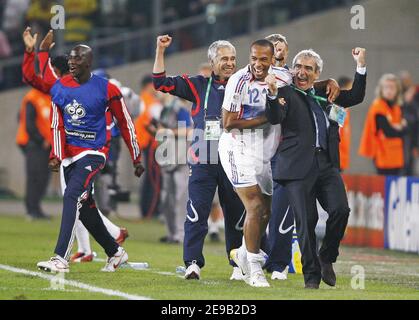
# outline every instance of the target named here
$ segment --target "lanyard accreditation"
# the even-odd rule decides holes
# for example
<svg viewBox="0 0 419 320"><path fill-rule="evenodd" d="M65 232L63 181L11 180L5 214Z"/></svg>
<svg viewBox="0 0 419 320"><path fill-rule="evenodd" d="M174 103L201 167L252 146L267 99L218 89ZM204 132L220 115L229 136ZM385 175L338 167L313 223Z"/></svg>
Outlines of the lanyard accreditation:
<svg viewBox="0 0 419 320"><path fill-rule="evenodd" d="M207 119L207 116L208 102L210 90L212 83L212 75L209 79L207 86L204 103L204 110L205 132L205 140L216 140L218 141L221 135L221 124L219 119L217 118L210 120L212 119Z"/></svg>

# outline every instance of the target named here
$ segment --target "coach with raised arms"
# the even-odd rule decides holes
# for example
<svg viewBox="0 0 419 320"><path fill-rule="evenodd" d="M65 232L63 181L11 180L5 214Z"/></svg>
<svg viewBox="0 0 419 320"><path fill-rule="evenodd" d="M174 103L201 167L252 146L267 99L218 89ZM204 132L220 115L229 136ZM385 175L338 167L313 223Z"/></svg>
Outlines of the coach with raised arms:
<svg viewBox="0 0 419 320"><path fill-rule="evenodd" d="M302 254L302 260L305 288L318 290L321 278L329 286L336 286L336 277L332 265L338 257L340 241L343 237L348 220L350 210L344 184L339 171L339 126L344 118L345 110L339 106L349 107L361 103L365 97L366 77L365 48L354 48L351 53L357 64L357 68L352 89L342 90L334 105L327 101L325 92L316 92L313 87L314 81L318 79L322 70L323 62L320 56L312 50L302 50L293 59L292 67L294 70L293 85L277 89L274 77L268 76L269 92L267 102L266 115L271 124L281 123L283 138L278 148L278 157L272 178L286 188L291 207L295 215L297 231ZM326 233L318 256L317 254L315 228L318 220L316 198L329 215L326 225Z"/></svg>

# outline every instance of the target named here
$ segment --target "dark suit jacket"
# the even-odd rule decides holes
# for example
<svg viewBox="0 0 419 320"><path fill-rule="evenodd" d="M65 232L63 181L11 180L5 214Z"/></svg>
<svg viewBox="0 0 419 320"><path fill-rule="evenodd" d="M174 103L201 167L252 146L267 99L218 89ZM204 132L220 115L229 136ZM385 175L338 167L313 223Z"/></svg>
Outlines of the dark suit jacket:
<svg viewBox="0 0 419 320"><path fill-rule="evenodd" d="M272 124L282 123L282 140L279 145L276 165L273 171L273 180L293 180L302 179L306 176L312 165L315 152L316 132L314 119L312 111L305 95L297 91L288 85L279 89L277 99L267 99L266 114L268 121ZM349 107L361 103L365 97L366 75L357 74L356 72L353 85L352 90L342 90L335 103L344 107ZM333 166L339 169L339 127L337 123L329 119L330 125L328 131L328 153ZM316 91L316 95L326 97L325 92Z"/></svg>

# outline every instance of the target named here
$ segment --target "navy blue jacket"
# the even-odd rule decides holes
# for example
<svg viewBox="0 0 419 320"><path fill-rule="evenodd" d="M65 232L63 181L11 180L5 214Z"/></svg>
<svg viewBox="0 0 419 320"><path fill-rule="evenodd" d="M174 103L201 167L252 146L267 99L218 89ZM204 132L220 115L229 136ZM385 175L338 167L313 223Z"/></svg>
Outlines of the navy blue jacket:
<svg viewBox="0 0 419 320"><path fill-rule="evenodd" d="M222 105L224 97L225 88L227 81L220 81L213 73L211 87L209 93L207 111L204 110L204 103L209 79L199 75L191 77L187 75L177 76L168 76L164 73L153 73L153 83L156 90L174 95L192 102L192 107L191 114L194 128L194 132L190 150L188 153L189 160L194 159L195 163L199 159L199 163L218 163L218 141L208 141L206 144L204 140L205 114L207 119L213 120L219 118L221 123Z"/></svg>

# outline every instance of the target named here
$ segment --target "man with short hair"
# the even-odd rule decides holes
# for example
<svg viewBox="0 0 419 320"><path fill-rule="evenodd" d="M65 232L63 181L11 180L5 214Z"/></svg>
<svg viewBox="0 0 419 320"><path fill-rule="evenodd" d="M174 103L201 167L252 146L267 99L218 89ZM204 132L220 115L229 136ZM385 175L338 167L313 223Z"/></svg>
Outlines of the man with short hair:
<svg viewBox="0 0 419 320"><path fill-rule="evenodd" d="M272 185L272 176L270 162L279 141L274 127L269 124L265 115L266 96L268 88L264 79L270 74L274 79L275 85L280 87L291 83L291 75L287 69L274 67L274 45L265 38L252 43L250 50L249 65L237 72L229 79L223 104L223 121L224 131L220 139L219 152L223 168L243 203L246 209L246 217L244 225L244 240L241 247L232 253L234 260L239 266L251 286L260 287L269 287L262 269L266 259L266 254L260 250L262 237L268 224L271 211Z"/></svg>
<svg viewBox="0 0 419 320"><path fill-rule="evenodd" d="M268 259L263 267L271 274L271 280L287 280L288 266L292 258L292 238L294 227L294 217L292 211L289 206L289 202L284 189L277 183L273 180L272 211L268 227L267 248ZM274 65L278 67L289 69L287 65L288 51L288 43L284 35L278 34L272 34L264 38L273 43L275 50L275 58ZM271 165L272 171L276 163L277 151L271 159ZM279 140L281 130L280 125L276 125L277 135Z"/></svg>
<svg viewBox="0 0 419 320"><path fill-rule="evenodd" d="M139 97L141 102L141 110L140 114L135 121L135 125L141 150L143 151L143 159L145 170L143 183L139 187L139 202L140 216L147 218L155 217L158 214L161 203L161 186L162 180L161 169L155 159L154 155L158 144L154 137L156 129L154 124L158 118L163 107L157 92L154 87L152 77L147 74L141 79L141 89Z"/></svg>
<svg viewBox="0 0 419 320"><path fill-rule="evenodd" d="M326 100L326 92L314 90L313 84L320 76L324 62L317 53L310 49L301 51L294 57L292 65L294 70L293 85L277 89L275 78L269 76L266 80L269 87L266 114L271 124L282 124L282 140L279 145L277 162L273 174L273 179L285 187L295 217L302 259L305 289L318 289L321 278L329 286L335 286L336 278L332 265L337 259L340 241L344 234L350 212L345 189L339 170L339 124L342 120L344 111L333 105L321 105ZM353 57L357 64L357 69L352 90L342 90L336 100L337 104L347 107L359 104L364 99L366 82L365 49L356 47L352 52ZM317 257L315 228L318 218L316 198L329 215L326 225L326 232L322 246Z"/></svg>
<svg viewBox="0 0 419 320"><path fill-rule="evenodd" d="M273 185L272 212L269 224L268 243L267 253L269 257L264 267L268 272L272 273L271 280L287 280L288 266L292 258L292 248L294 225L294 216L287 197L285 189L281 185L274 181ZM289 69L287 64L288 52L288 42L285 36L278 33L270 35L264 38L271 41L275 49L275 66ZM326 93L330 101L334 101L339 94L339 84L333 79L327 79L329 80L317 81L314 84L315 89L320 90L326 89ZM276 165L278 156L278 149L271 160L272 171ZM281 125L274 126L277 131L277 139L281 140Z"/></svg>
<svg viewBox="0 0 419 320"><path fill-rule="evenodd" d="M193 138L188 153L189 172L188 189L189 199L186 205L187 212L185 224L185 229L183 258L186 268L185 279L200 279L200 272L205 263L203 252L204 240L208 231L208 219L217 186L220 203L223 210L225 222L226 250L228 258L230 251L240 245L242 236L241 223L245 212L242 204L227 178L219 161L218 154L218 142L221 129L221 108L226 84L229 77L236 71L236 52L234 47L230 42L221 40L213 42L208 49L208 59L213 70L209 78L201 75L190 77L186 75L169 77L165 74L164 52L170 45L173 39L168 35L157 36L157 44L155 60L153 71L153 82L156 89L180 97L193 103L191 113L194 125ZM241 272L231 259L230 261L233 268L232 280L242 280Z"/></svg>
<svg viewBox="0 0 419 320"><path fill-rule="evenodd" d="M24 82L46 94L50 94L51 89L57 80L69 74L68 57L64 54L50 59L49 50L54 47L53 36L53 30L50 30L44 37L39 46L39 50L37 55L39 62L39 67L42 76L35 74L35 46L37 39L37 34L32 35L30 27L26 27L22 35L23 41L25 45L24 59L22 65L22 73ZM79 220L76 229L76 237L79 247L77 252L71 256L70 262L92 262L94 255L90 247L88 232ZM97 209L99 214L103 221L109 233L116 239L117 243L121 245L128 236L128 232L126 228L121 228L113 223L108 219ZM51 109L51 103L49 103L49 109ZM62 193L65 186L62 186Z"/></svg>
<svg viewBox="0 0 419 320"><path fill-rule="evenodd" d="M36 89L32 89L24 96L19 113L19 124L16 138L16 142L21 149L25 158L25 171L26 175L25 192L25 202L26 212L30 219L47 219L49 218L43 211L41 207L41 201L45 194L47 189L50 176L48 166L48 162L50 150L50 140L51 140L49 119L51 100L50 96Z"/></svg>
<svg viewBox="0 0 419 320"><path fill-rule="evenodd" d="M97 174L103 167L108 157L110 134L107 128L112 120L112 115L116 118L123 137L132 157L136 176L140 177L144 170L141 164L140 152L133 124L126 107L119 89L107 80L91 73L93 58L92 49L85 45L78 45L71 50L69 58L69 68L70 74L63 77L55 83L51 90L52 102L51 124L52 140L52 147L49 166L53 171L58 171L61 166L61 180L65 186L61 227L55 251L56 255L49 260L37 263L39 269L49 272L69 272L68 264L74 239L77 220L80 219L98 243L105 249L108 259L106 264L102 271L113 272L122 264L128 260L128 254L115 240L107 230L96 208L95 202L92 196L92 185Z"/></svg>
<svg viewBox="0 0 419 320"><path fill-rule="evenodd" d="M189 173L189 168L186 161L187 153L181 150L183 144L186 140L192 124L189 108L189 102L172 95L166 94L163 101L164 107L159 117L156 138L158 142L162 143L156 151L155 157L161 168L162 176L162 205L165 222L167 229L167 235L159 239L162 243L183 243L184 235L185 206L188 199L188 188L187 177ZM176 155L183 158L173 164L173 159ZM167 151L167 156L163 156L165 151ZM171 146L166 149L169 144Z"/></svg>

